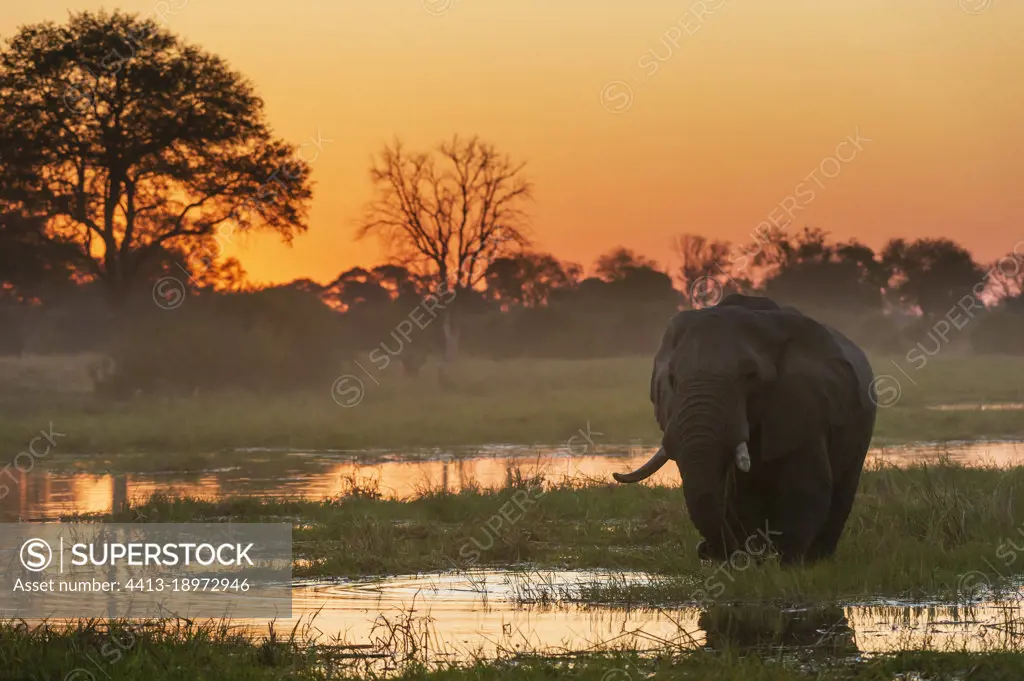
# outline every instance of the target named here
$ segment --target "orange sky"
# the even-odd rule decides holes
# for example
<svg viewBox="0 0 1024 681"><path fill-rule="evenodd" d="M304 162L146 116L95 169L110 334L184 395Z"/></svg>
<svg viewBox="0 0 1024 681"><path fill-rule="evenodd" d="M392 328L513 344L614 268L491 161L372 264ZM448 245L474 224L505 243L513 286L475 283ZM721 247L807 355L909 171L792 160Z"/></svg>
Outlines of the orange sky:
<svg viewBox="0 0 1024 681"><path fill-rule="evenodd" d="M888 236L944 235L958 239L986 260L1009 251L1024 238L1024 3L1017 0L530 0L382 0L358 2L311 0L119 0L120 9L162 15L169 29L224 57L257 84L277 134L297 144L318 133L330 140L313 166L316 188L309 231L288 248L269 236L249 236L236 252L254 282L285 281L305 275L324 282L354 264L375 264L383 255L376 241L353 242L354 222L369 194L368 166L373 153L397 134L412 147L430 146L453 133L479 134L527 164L537 189L531 224L537 247L588 265L601 253L621 243L672 266L671 238L682 232L702 233L746 243L750 233L804 183L816 196L794 213L796 226L811 224L879 246ZM33 0L0 5L0 37L26 22L66 19L69 0ZM847 163L821 162L857 130L872 141L838 150ZM80 0L70 10L112 8L116 5Z"/></svg>

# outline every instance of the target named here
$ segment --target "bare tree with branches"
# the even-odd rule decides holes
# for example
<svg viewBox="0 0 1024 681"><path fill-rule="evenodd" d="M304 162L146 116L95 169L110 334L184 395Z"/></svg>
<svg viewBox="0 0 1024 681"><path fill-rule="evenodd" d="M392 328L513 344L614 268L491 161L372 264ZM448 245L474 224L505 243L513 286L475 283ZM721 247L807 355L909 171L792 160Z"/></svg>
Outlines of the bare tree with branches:
<svg viewBox="0 0 1024 681"><path fill-rule="evenodd" d="M426 153L410 152L397 140L383 149L369 171L377 194L366 207L366 214L358 232L358 239L373 234L379 236L396 261L416 272L431 277L458 297L459 292L473 289L482 281L492 262L529 244L524 230L525 216L522 206L532 195L532 185L523 175L524 164L515 162L475 136L465 141L456 136ZM447 305L442 314L446 359L454 359L458 349L458 330L452 305Z"/></svg>

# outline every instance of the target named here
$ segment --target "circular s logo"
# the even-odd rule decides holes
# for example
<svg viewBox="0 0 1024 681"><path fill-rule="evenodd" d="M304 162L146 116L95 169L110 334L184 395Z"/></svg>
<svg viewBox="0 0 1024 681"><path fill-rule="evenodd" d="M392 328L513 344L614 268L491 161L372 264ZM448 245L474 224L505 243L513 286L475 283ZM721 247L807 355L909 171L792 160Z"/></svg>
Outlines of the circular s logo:
<svg viewBox="0 0 1024 681"><path fill-rule="evenodd" d="M154 285L152 296L155 303L161 308L167 310L173 310L180 306L185 300L187 291L184 283L175 277L167 276L158 280Z"/></svg>
<svg viewBox="0 0 1024 681"><path fill-rule="evenodd" d="M346 408L350 408L356 406L361 403L365 393L365 384L357 377L350 374L346 374L335 380L331 390L334 401L340 406Z"/></svg>
<svg viewBox="0 0 1024 681"><path fill-rule="evenodd" d="M724 297L724 288L720 282L713 277L707 276L703 276L694 280L690 288L690 296L692 305L694 309L700 309L717 306Z"/></svg>
<svg viewBox="0 0 1024 681"><path fill-rule="evenodd" d="M632 676L624 669L612 669L605 672L601 677L601 681L632 681Z"/></svg>
<svg viewBox="0 0 1024 681"><path fill-rule="evenodd" d="M64 681L95 681L96 676L86 669L82 668L76 668L68 673L64 678Z"/></svg>
<svg viewBox="0 0 1024 681"><path fill-rule="evenodd" d="M960 6L962 10L969 14L975 15L979 15L988 10L993 3L993 0L960 0Z"/></svg>
<svg viewBox="0 0 1024 681"><path fill-rule="evenodd" d="M49 545L45 540L34 538L26 541L22 546L20 552L20 559L23 566L28 570L34 572L40 572L46 569L52 563L52 551Z"/></svg>
<svg viewBox="0 0 1024 681"><path fill-rule="evenodd" d="M900 399L902 395L902 388L900 383L893 375L879 375L874 378L869 387L869 396L874 403L881 408L888 408L894 406Z"/></svg>
<svg viewBox="0 0 1024 681"><path fill-rule="evenodd" d="M437 16L443 15L449 12L455 5L455 0L422 0L423 8L430 14Z"/></svg>
<svg viewBox="0 0 1024 681"><path fill-rule="evenodd" d="M602 105L607 112L617 115L624 113L632 106L634 97L632 89L625 81L615 80L607 83L601 90L600 99Z"/></svg>
<svg viewBox="0 0 1024 681"><path fill-rule="evenodd" d="M991 590L991 583L988 576L983 572L975 570L961 574L958 580L957 591L958 596L966 600L973 600Z"/></svg>

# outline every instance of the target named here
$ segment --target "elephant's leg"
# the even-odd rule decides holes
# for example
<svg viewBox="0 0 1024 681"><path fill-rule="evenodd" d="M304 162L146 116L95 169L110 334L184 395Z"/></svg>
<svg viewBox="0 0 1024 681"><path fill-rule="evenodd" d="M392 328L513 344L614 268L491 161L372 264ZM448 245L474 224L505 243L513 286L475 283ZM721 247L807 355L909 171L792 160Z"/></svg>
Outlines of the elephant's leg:
<svg viewBox="0 0 1024 681"><path fill-rule="evenodd" d="M701 539L698 543L696 548L698 556L701 560L710 560L708 561L725 560L725 555L719 552L708 542L704 539Z"/></svg>
<svg viewBox="0 0 1024 681"><path fill-rule="evenodd" d="M740 484L726 494L726 526L730 535L729 539L732 547L729 554L720 541L710 542L703 538L696 548L700 558L706 560L729 560L732 551L743 550L755 545L753 541L748 544L748 538L752 535L757 537L759 528L765 528L766 518L762 492L749 485Z"/></svg>
<svg viewBox="0 0 1024 681"><path fill-rule="evenodd" d="M768 519L767 534L785 564L800 562L805 558L813 541L819 534L828 517L832 496L831 469L823 442L813 447L792 453L775 462L776 473L774 493Z"/></svg>
<svg viewBox="0 0 1024 681"><path fill-rule="evenodd" d="M807 556L809 560L816 560L832 556L836 549L840 537L852 508L858 487L862 466L858 466L845 474L842 479L838 481L834 488L828 518L810 547Z"/></svg>
<svg viewBox="0 0 1024 681"><path fill-rule="evenodd" d="M768 520L768 509L766 508L764 491L753 478L746 477L737 487L735 495L728 500L728 524L735 543L735 550L753 552L759 555L764 553L761 535Z"/></svg>

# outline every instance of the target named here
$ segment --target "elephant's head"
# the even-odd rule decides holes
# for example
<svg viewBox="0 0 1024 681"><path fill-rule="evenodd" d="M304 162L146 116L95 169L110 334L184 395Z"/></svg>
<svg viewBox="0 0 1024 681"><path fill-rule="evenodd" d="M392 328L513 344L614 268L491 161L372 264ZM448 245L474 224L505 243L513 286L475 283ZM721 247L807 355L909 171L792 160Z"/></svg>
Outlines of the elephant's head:
<svg viewBox="0 0 1024 681"><path fill-rule="evenodd" d="M766 298L732 295L714 308L679 313L671 321L655 359L651 385L651 397L663 436L662 446L649 461L632 473L614 475L619 482L636 482L650 476L670 460L676 461L683 479L684 496L691 519L706 541L705 551L713 555L726 555L744 538L734 536L725 517L727 484L730 475L756 475L763 463L801 448L807 438L824 436L829 421L849 390L850 369L827 329L791 308L783 309Z"/></svg>

